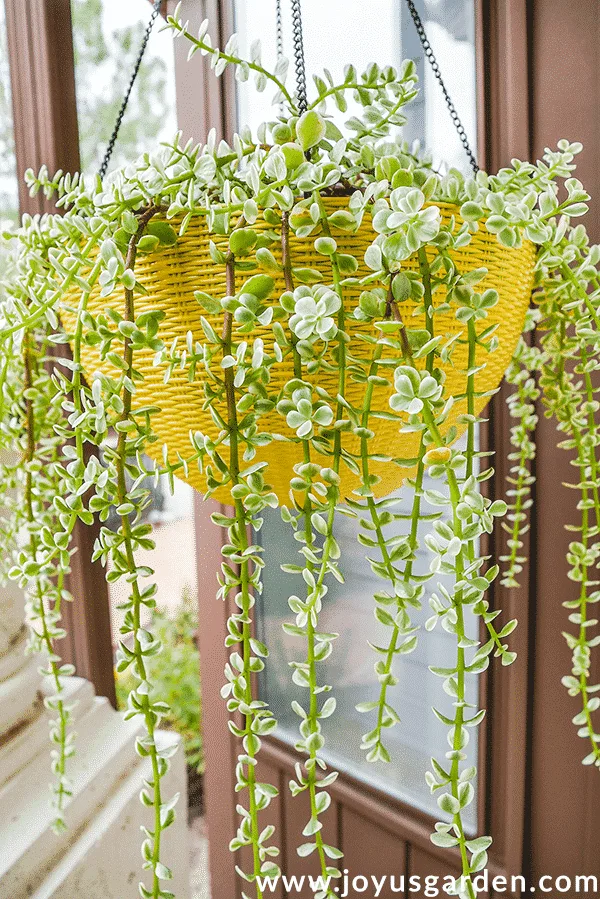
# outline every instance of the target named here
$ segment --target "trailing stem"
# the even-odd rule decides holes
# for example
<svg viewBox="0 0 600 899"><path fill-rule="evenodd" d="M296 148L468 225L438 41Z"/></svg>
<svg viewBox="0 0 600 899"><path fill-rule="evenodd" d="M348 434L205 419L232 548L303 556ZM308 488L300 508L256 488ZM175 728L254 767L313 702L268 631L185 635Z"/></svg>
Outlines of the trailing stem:
<svg viewBox="0 0 600 899"><path fill-rule="evenodd" d="M492 841L489 837L467 840L462 814L474 797L474 788L470 782L476 774L475 768L461 770L461 764L465 759L464 749L468 742L468 728L478 726L484 715L483 709L467 720L466 676L468 672L479 673L488 666L488 657L494 647L506 665L515 658L500 641L516 624L512 621L498 634L491 623L497 613L490 613L484 595L498 570L494 567L483 575L480 570L484 560L477 555L476 544L483 531L491 532L494 516L505 514L505 503L491 503L482 496L474 468L476 453L475 381L477 334L475 323L479 302L470 293L462 306L462 317L468 317L468 347L466 397L467 401L467 436L465 454L449 447L440 432L432 399L422 401L422 418L431 448L423 459L434 477L443 477L448 485L448 499L432 491L432 499L442 505L449 505L450 520L436 523L435 534L427 544L439 554L438 569L453 574L455 588L447 592L440 583L438 588L447 605L434 593L430 603L437 616L446 618L445 627L456 636L456 661L453 669L433 668L433 672L445 678L444 690L454 699L454 719L435 713L450 729L449 740L452 750L447 756L451 763L449 772L433 760L435 775L427 775L432 791L448 785L451 791L437 799L441 809L451 816L453 833L444 824L438 824L432 839L437 845L459 848L462 866L460 895L472 899L476 896L471 876L487 864L486 850ZM482 617L490 632L491 640L476 650L474 657L468 664L465 649L478 647L478 643L467 637L465 626L465 607L473 605L474 612ZM424 289L425 318L430 322L433 317L431 274L425 252L420 250L419 259ZM437 402L442 403L442 389L440 385ZM464 470L464 478L457 477L458 470ZM486 303L493 303L493 296L487 296Z"/></svg>
<svg viewBox="0 0 600 899"><path fill-rule="evenodd" d="M40 560L40 545L38 535L39 511L36 507L35 496L35 480L39 473L36 469L36 423L34 405L34 376L38 363L31 330L24 332L23 343L26 447L25 454L25 494L24 498L29 539L29 557L33 570L33 584L29 589L30 600L29 617L33 637L32 646L47 652L48 670L44 672L50 675L55 693L46 700L46 705L58 715L57 719L51 722L51 737L56 747L53 760L53 771L57 780L53 788L56 813L54 829L58 831L65 829L64 814L65 804L71 793L66 775L66 759L74 753L67 731L71 713L65 702L60 658L55 649L55 639L63 634L57 627L59 616L56 600L53 609L46 609L46 593L57 595L55 590L49 589L48 577ZM40 632L35 627L36 620L41 628Z"/></svg>
<svg viewBox="0 0 600 899"><path fill-rule="evenodd" d="M468 858L465 832L462 816L463 801L460 792L460 762L462 758L464 722L464 711L467 706L465 684L466 665L464 643L466 639L463 604L463 593L460 586L464 580L465 568L465 546L463 536L462 522L457 511L461 499L460 490L455 472L451 465L447 463L446 472L452 515L453 530L460 543L460 547L456 555L454 565L456 587L451 598L456 617L455 630L457 644L455 690L455 705L456 711L453 728L451 769L449 778L452 796L456 802L452 806L453 823L456 830L462 866L462 874L465 881L468 896L472 899L476 897L471 878L471 868ZM434 312L430 269L425 250L421 249L419 253L419 262L424 288L424 306L427 327L432 337L434 333L433 319ZM445 449L445 443L436 425L434 414L426 402L423 407L423 416L431 442L436 448ZM467 447L473 446L473 433L467 437Z"/></svg>
<svg viewBox="0 0 600 899"><path fill-rule="evenodd" d="M112 581L125 578L131 591L122 608L127 609L121 632L132 636L131 648L123 639L120 644L118 667L122 671L131 666L140 684L130 693L127 717L140 716L144 721L146 733L136 741L138 755L150 759L151 776L141 793L142 802L153 809L153 828L143 828L145 838L142 848L144 867L152 871L152 884L150 890L140 881L138 890L143 899L168 899L172 894L161 887L161 881L172 879L172 873L161 861L161 833L174 821L177 796L167 803L163 802L161 782L168 769L168 759L176 747L157 745L157 728L167 708L164 703L152 699L146 659L160 651L160 644L142 624L142 608L154 606L155 585L143 587L140 581L152 574L151 569L136 564L135 551L147 530L139 521L147 500L147 492L142 489L128 489L127 474L131 466L130 461L151 436L147 415L145 426L137 422L132 409L132 397L138 376L134 366L134 346L130 336L135 317L134 291L135 285L134 270L138 245L147 224L156 210L150 206L138 217L137 230L130 238L125 261L124 284L125 307L123 320L129 327L123 327L123 354L120 366L119 413L114 425L117 436L116 447L105 447L106 460L114 466L114 480L106 490L115 492L102 495L103 488L98 487L96 500L100 508L105 501L114 506L121 525L116 533L103 528L96 548L95 557L111 558L113 569L107 577Z"/></svg>
<svg viewBox="0 0 600 899"><path fill-rule="evenodd" d="M387 700L388 689L398 682L392 672L394 657L399 653L408 653L414 649L416 642L406 608L408 602L418 605L423 589L413 584L413 568L418 542L418 528L421 514L425 445L421 437L418 451L416 477L411 483L414 492L410 518L411 525L408 540L401 540L397 547L391 547L383 531L383 525L377 502L371 493L367 493L366 502L383 562L383 571L378 565L378 572L386 576L392 588L397 608L396 614L393 618L385 608L376 607L376 617L383 623L392 627L391 637L383 658L375 665L380 687L379 698L376 703L377 721L374 729L363 736L362 748L369 750L366 758L370 761L390 761L389 753L383 744L382 735L384 728L391 726L398 721L398 715ZM370 492L372 477L370 472L368 446L369 436L368 428L373 393L383 346L378 344L373 354L365 395L361 425L361 463L363 487ZM404 327L401 331L405 360L410 363L411 358ZM396 558L406 559L403 573L394 564ZM433 359L431 355L427 360L428 371L432 371ZM369 702L363 709L370 710L373 704ZM378 593L379 602L387 598ZM407 637L399 646L399 637ZM393 303L395 313L398 307Z"/></svg>
<svg viewBox="0 0 600 899"><path fill-rule="evenodd" d="M535 479L531 469L535 454L536 447L531 435L535 430L538 419L535 408L535 402L539 397L539 391L535 383L533 354L537 353L536 349L528 346L521 337L518 347L506 377L508 382L516 387L507 400L510 414L516 421L511 428L511 443L515 450L507 457L513 464L507 477L509 488L506 495L511 499L507 523L503 523L503 528L509 535L507 540L508 554L499 558L506 565L502 578L502 585L508 587L519 587L518 578L526 558L520 552L523 546L522 538L529 531L528 514L532 505L531 487Z"/></svg>
<svg viewBox="0 0 600 899"><path fill-rule="evenodd" d="M468 322L467 403L467 435L465 475L465 483L473 482L474 476L474 465L476 457L476 436L475 432L477 421L475 414L475 379L477 336L475 319L471 318ZM510 621L499 633L495 627L493 621L501 613L497 611L489 612L489 602L483 598L474 607L474 612L481 616L495 649L496 656L502 658L502 664L509 665L516 659L516 655L508 650L507 645L502 643L502 638L510 633L516 625L516 620ZM469 567L473 566L476 560L476 538L470 537L466 543L466 556Z"/></svg>
<svg viewBox="0 0 600 899"><path fill-rule="evenodd" d="M572 417L572 431L577 453L577 466L580 472L581 500L579 504L581 511L581 544L570 543L568 560L572 566L570 576L580 583L580 593L576 606L578 610L569 616L569 620L580 626L576 642L571 635L564 634L573 653L573 676L577 677L581 696L582 712L573 720L582 727L579 735L589 737L592 751L586 756L585 763L600 766L600 738L594 729L591 713L600 707L600 701L597 697L591 698L590 674L591 648L593 644L588 635L589 629L598 620L589 618L589 604L600 599L598 592L590 597L589 588L598 585L598 580L590 580L588 570L590 566L597 566L600 549L598 541L593 541L591 537L597 537L600 532L600 506L598 464L596 455L597 431L594 411L595 407L594 392L588 365L589 360L586 350L580 347L581 367L584 380L584 417L587 427L586 436L576 424L576 413ZM590 508L594 510L595 525L591 528L589 518ZM564 603L569 609L573 603Z"/></svg>
<svg viewBox="0 0 600 899"><path fill-rule="evenodd" d="M580 735L589 737L592 751L585 757L586 764L600 765L600 737L596 734L591 715L600 705L596 697L590 697L590 651L588 631L594 620L588 618L589 586L598 582L589 580L589 567L597 565L599 552L598 545L591 540L592 533L596 533L600 524L600 509L597 486L589 490L584 473L586 469L592 467L579 429L575 428L573 433L577 448L577 463L583 474L581 486L581 509L580 544L570 543L568 559L572 566L571 577L580 583L579 599L573 603L565 603L570 607L574 605L578 611L569 615L569 620L579 625L579 633L577 639L568 634L564 634L573 653L573 676L577 679L578 691L581 696L582 710L573 721L581 727ZM589 520L590 505L594 509L596 525L592 532ZM590 504L590 492L595 494ZM566 685L570 686L569 679L565 677ZM590 482L596 479L592 476Z"/></svg>
<svg viewBox="0 0 600 899"><path fill-rule="evenodd" d="M456 711L452 734L452 759L449 780L452 796L456 803L451 805L452 820L456 829L462 865L462 873L469 899L477 899L471 877L472 872L467 853L467 841L462 816L462 809L465 804L461 789L465 787L460 778L460 763L463 758L465 717L464 712L467 706L465 686L466 664L464 645L467 639L465 628L462 585L465 575L465 568L468 563L466 556L462 522L457 510L462 497L454 469L448 464L446 470L452 514L453 531L460 543L454 562L455 578L455 589L452 595L453 608L456 616L455 631L457 642L455 689L455 704ZM439 432L431 409L425 404L423 411L424 419L430 436L434 445L439 448L445 448L445 443Z"/></svg>
<svg viewBox="0 0 600 899"><path fill-rule="evenodd" d="M568 437L561 444L564 448L575 450L576 458L573 464L578 468L579 477L575 488L582 492L578 506L582 514L579 527L567 529L579 531L581 540L570 542L567 558L570 565L569 578L580 584L579 597L562 603L565 607L572 610L568 620L579 627L577 636L565 632L564 636L572 653L572 673L561 680L573 696L581 695L582 710L572 719L579 728L579 736L590 739L591 751L584 759L585 763L600 766L600 741L593 726L592 713L600 707L600 698L589 696L599 688L590 684L590 670L591 650L598 642L598 637L589 637L589 630L597 621L589 618L589 604L600 601L600 592L597 588L598 582L589 578L590 567L597 567L600 548L597 537L600 532L599 472L596 451L598 440L595 418L596 403L590 372L592 361L586 348L585 336L569 338L567 332L570 317L558 301L552 308L551 315L556 329L552 343L542 341L549 358L542 371L540 383L543 388L545 401L557 421L558 429ZM572 374L567 371L566 360L575 358L575 372L582 375L583 385L574 383ZM595 522L593 526L590 521L590 511L593 511Z"/></svg>
<svg viewBox="0 0 600 899"><path fill-rule="evenodd" d="M307 647L306 663L293 663L295 683L309 689L309 708L305 711L298 703L293 706L302 719L300 730L302 739L296 748L309 755L305 763L306 777L297 771L298 782L292 781L290 786L294 795L308 789L310 805L310 819L303 831L305 836L314 836L314 843L305 845L300 851L306 854L316 849L324 885L329 878L339 876L339 870L328 866L327 857L339 858L342 854L338 849L324 842L319 817L329 806L330 798L325 789L337 776L335 772L321 779L317 779L317 767L326 770L326 765L319 753L325 743L321 730L320 720L332 714L335 708L335 700L329 697L319 709L318 694L328 691L329 687L319 686L317 676L317 663L329 655L334 635L323 635L318 632L319 615L327 588L324 583L327 574L336 570L332 563L332 554L339 555L333 533L335 509L339 496L336 480L339 472L340 452L334 453L333 468L334 476L326 486L327 496L323 503L318 502L312 487L317 466L312 466L310 438L302 440L303 452L303 464L296 467L296 472L305 485L302 512L304 527L303 539L305 560L303 574L307 587L307 602L303 603L296 597L290 597L290 606L296 613L296 626L288 629L297 636L305 636ZM288 290L293 291L292 264L289 247L289 225L287 212L282 215L282 254L285 283ZM295 336L292 331L292 347L294 374L297 379L302 380L302 363ZM325 538L323 547L319 554L314 527L316 523ZM324 889L323 895L334 896L333 890ZM327 514L326 524L321 517L322 511Z"/></svg>
<svg viewBox="0 0 600 899"><path fill-rule="evenodd" d="M240 467L240 432L236 400L234 367L227 367L224 374L224 382L227 417L226 425L229 444L229 462L228 471L234 508L234 519L227 519L230 545L222 549L237 567L237 572L224 563L222 567L225 577L222 590L223 597L227 598L234 587L239 589L234 599L240 611L229 618L227 646L241 646L241 655L235 650L225 671L229 683L222 692L224 696L230 695L228 709L242 714L244 725L240 728L232 721L229 726L235 736L242 739L243 753L239 756L237 771L238 789L247 789L249 809L240 812L242 817L237 836L230 844L232 851L250 845L253 859L253 871L251 875L238 871L247 881L255 883L256 899L262 899L262 890L257 877L278 874L277 866L267 861L267 857L279 854L277 848L265 845L275 829L270 825L261 832L259 826L259 813L266 808L277 791L275 787L257 782L256 772L257 756L261 745L260 736L274 729L276 722L264 703L254 697L253 679L264 666L259 656L267 656L267 649L253 637L252 609L255 601L252 590L259 588L260 560L256 547L249 545L248 535L254 521L244 505L243 498L247 489ZM225 311L222 336L223 356L231 356L233 347L233 315ZM227 292L230 297L235 294L235 257L229 252L226 262ZM218 523L224 523L218 516L213 519Z"/></svg>

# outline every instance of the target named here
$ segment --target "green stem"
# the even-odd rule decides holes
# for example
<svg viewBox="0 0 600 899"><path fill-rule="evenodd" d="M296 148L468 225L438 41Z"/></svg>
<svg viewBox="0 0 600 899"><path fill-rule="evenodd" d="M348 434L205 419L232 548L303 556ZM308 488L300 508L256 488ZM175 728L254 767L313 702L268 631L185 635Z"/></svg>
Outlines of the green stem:
<svg viewBox="0 0 600 899"><path fill-rule="evenodd" d="M513 519L512 527L502 525L509 535L508 542L509 554L500 558L507 564L502 577L502 585L508 587L519 587L517 577L522 559L518 554L522 544L519 540L529 529L524 501L530 494L530 486L533 479L530 466L534 445L529 436L529 432L534 431L537 420L535 413L534 399L539 395L536 387L533 391L527 386L533 374L525 358L521 358L525 344L521 336L518 350L509 369L508 379L515 387L515 392L511 397L509 403L509 414L520 421L511 427L511 443L517 451L508 455L508 460L517 463L510 470L507 480L513 487L512 492L515 498L510 508ZM517 367L517 374L512 378L513 367Z"/></svg>
<svg viewBox="0 0 600 899"><path fill-rule="evenodd" d="M600 528L600 499L598 491L598 467L594 443L589 449L589 455L581 428L577 424L577 396L568 397L570 384L565 367L565 358L567 350L567 315L560 307L556 310L560 316L560 322L557 330L556 363L556 371L555 376L558 387L558 395L561 406L552 408L559 424L564 424L564 430L571 433L576 447L582 495L581 540L584 549L588 549L589 523L587 504L588 495L586 467L590 469L596 528ZM600 745L596 738L589 706L589 666L581 666L577 663L574 668L577 673L582 700L582 711L584 715L594 758L600 761ZM587 565L581 565L581 583L578 607L581 618L577 646L581 657L585 658L590 654L587 646L588 578ZM593 409L594 391L590 375L587 370L588 358L586 350L581 345L580 354L584 377L586 403L588 404L587 419L587 429L589 436L596 433L596 425ZM575 285L579 290L579 285L575 278Z"/></svg>
<svg viewBox="0 0 600 899"><path fill-rule="evenodd" d="M423 458L425 453L425 446L421 438L419 449L417 471L414 486L414 495L411 513L411 527L408 544L409 554L402 578L402 582L405 587L410 584L412 577L414 558L418 543L418 525L420 516L424 470ZM387 704L387 692L390 685L390 677L401 629L398 624L394 624L381 676L380 692L377 709L377 721L375 729L376 740L375 749L382 749L383 720ZM368 495L367 504L374 527L378 545L388 577L393 590L399 578L399 573L394 566L388 551L376 503L373 495ZM379 361L383 351L383 346L378 344L372 358L365 396L361 424L362 428L368 429L374 385L371 378L377 375ZM363 481L364 486L369 485L370 474L367 436L361 436L361 458ZM403 598L398 604L402 609L406 606Z"/></svg>
<svg viewBox="0 0 600 899"><path fill-rule="evenodd" d="M41 634L34 630L35 635L40 636L48 656L48 663L56 695L53 705L58 715L57 756L53 766L57 781L54 791L57 816L55 827L61 830L64 826L63 814L66 800L71 793L65 785L67 750L67 729L69 714L63 698L63 686L59 668L60 662L50 630L42 581L39 573L35 579L35 595L34 608L41 625ZM33 375L35 364L31 330L27 330L24 335L23 344L26 427L26 442L25 462L26 466L25 487L25 503L29 534L29 558L35 561L38 557L38 541L35 530L36 516L33 497L34 491L32 466L35 456L36 447L35 426L35 415L32 397L33 388Z"/></svg>
<svg viewBox="0 0 600 899"><path fill-rule="evenodd" d="M236 538L240 549L240 604L242 619L242 651L246 706L251 709L254 699L253 695L252 650L251 644L252 632L251 611L253 602L250 589L250 577L249 562L245 555L249 547L248 530L251 524L241 499L237 497L234 501ZM249 710L245 716L244 734L247 741L246 753L251 760L247 765L247 778L253 861L253 872L257 899L262 899L262 891L256 877L261 875L261 866L259 841L258 802L256 786L254 737L252 729L255 714ZM233 488L240 484L239 434L234 377L234 371L232 367L225 369L224 377L227 405L229 441L229 471ZM223 337L224 355L232 354L232 336L233 318L230 312L224 314ZM226 263L227 293L232 297L235 292L235 258L230 254Z"/></svg>
<svg viewBox="0 0 600 899"><path fill-rule="evenodd" d="M598 465L594 445L590 448L588 456L580 428L574 428L574 435L577 446L579 467L585 483L587 482L586 466L590 469L590 480L595 514L596 529L600 529L600 498L598 488ZM588 616L588 572L587 565L583 565L579 602L579 612L581 616L578 643L581 658L589 659L589 650L587 646ZM582 698L582 710L585 716L594 759L600 760L600 741L596 740L589 704L589 695L588 691L590 674L588 663L579 674L580 687ZM588 409L587 418L588 432L590 436L596 433L596 424L593 410L594 392L590 375L587 369L588 359L586 351L582 348L581 355ZM588 488L582 485L582 504L581 539L586 552L588 548L589 540Z"/></svg>
<svg viewBox="0 0 600 899"><path fill-rule="evenodd" d="M584 562L581 566L581 582L579 600L579 613L581 617L577 646L579 651L579 684L582 700L582 711L585 717L588 733L592 748L592 752L595 760L600 760L600 742L594 737L595 732L589 703L590 699L588 691L590 674L589 669L589 650L587 646L588 578L588 565ZM589 537L588 491L587 487L582 485L581 542L586 553L589 546ZM585 476L585 467L588 463L580 432L577 428L575 439L577 444L579 468ZM597 487L596 489L595 508L596 520L599 525L600 509L597 500ZM587 664L581 664L581 659L586 659Z"/></svg>
<svg viewBox="0 0 600 899"><path fill-rule="evenodd" d="M311 733L318 732L319 711L317 703L317 691L318 687L315 652L315 624L313 620L313 611L320 601L320 596L329 558L329 550L324 548L319 574L313 592L313 598L307 607L307 661L309 672L309 705L308 718ZM317 782L316 771L318 751L311 745L309 756L311 763L307 768L311 818L318 818L317 799ZM316 548L313 539L312 522L313 506L307 489L304 507L305 537L307 547L314 553ZM325 884L327 877L327 861L324 850L324 843L321 829L315 833L315 841L319 858L321 873ZM311 459L309 440L303 440L304 462L310 465ZM314 574L314 564L307 558L306 563L307 570Z"/></svg>
<svg viewBox="0 0 600 899"><path fill-rule="evenodd" d="M82 382L81 377L82 370L81 359L81 346L83 331L82 315L86 310L90 292L89 291L82 293L77 313L77 321L72 343L73 370L72 391L72 399L77 419L81 416L83 411L81 399ZM75 438L76 456L82 475L85 468L83 441L83 433L81 428L75 428ZM56 614L61 615L61 605L65 574L65 568L61 566L57 580L57 597L55 607ZM77 521L77 515L74 511L70 517L65 531L71 536Z"/></svg>
<svg viewBox="0 0 600 899"><path fill-rule="evenodd" d="M213 56L217 53L219 58L225 59L228 63L236 65L244 65L256 73L264 76L274 83L285 98L292 112L296 112L296 106L290 94L284 84L273 74L258 64L224 52L218 48L213 47L202 40L200 40L184 28L179 23L175 23L174 27L196 47Z"/></svg>
<svg viewBox="0 0 600 899"><path fill-rule="evenodd" d="M456 715L454 723L452 747L454 755L450 773L451 792L455 799L459 800L460 755L464 722L464 711L466 704L465 679L466 670L465 651L460 645L466 638L463 607L463 590L457 590L452 600L456 616L457 655L456 660ZM455 583L459 584L464 578L465 567L464 560L465 554L462 523L457 511L460 500L460 489L454 470L447 464L446 469L452 512L454 532L461 542L461 547L455 558ZM462 873L470 899L477 899L471 877L471 869L468 858L465 832L461 810L453 816L453 823L457 832L462 866ZM427 402L423 409L423 416L433 443L438 447L444 447L445 443L436 424L434 416Z"/></svg>
<svg viewBox="0 0 600 899"><path fill-rule="evenodd" d="M161 890L157 867L160 861L162 825L161 820L161 784L162 772L155 735L156 716L152 709L148 693L144 692L139 699L148 737L146 746L151 763L152 775L154 823L153 844L151 857L152 871L152 899L159 899ZM131 587L133 619L133 649L137 674L141 682L147 683L148 679L143 650L139 637L141 626L141 610L143 605L134 553L134 545L129 514L120 514L124 551ZM127 429L119 429L115 458L117 477L117 497L119 507L127 502L126 466L128 453ZM154 210L148 210L140 219L137 232L130 240L125 265L125 269L134 269L137 252L137 245ZM123 360L127 378L133 382L133 348L129 337L124 337ZM122 398L123 408L119 421L124 425L130 421L132 406L132 393L124 384ZM125 288L125 320L135 322L134 294L132 289Z"/></svg>
<svg viewBox="0 0 600 899"><path fill-rule="evenodd" d="M457 643L456 670L457 681L456 714L453 732L453 757L450 774L452 795L459 800L460 751L466 701L465 684L465 674L466 668L465 651L461 644L466 638L464 618L462 590L458 590L453 597L453 604L456 615L456 631ZM455 584L463 582L465 569L464 558L465 550L463 537L462 522L457 511L460 500L460 490L454 470L449 463L446 468L452 512L454 532L461 542L461 547L456 556L455 565ZM434 335L433 318L434 313L432 292L431 273L425 250L419 249L419 262L424 288L424 302L427 327L432 337ZM476 899L471 877L471 870L468 858L465 832L461 810L452 817L457 832L463 873L469 897ZM424 419L431 439L435 446L442 448L446 445L435 422L434 415L426 402L423 408ZM474 426L471 422L467 437L467 476L473 472L472 460L474 445ZM472 403L473 386L472 375L468 375L467 381L468 408L468 414L472 414L474 410ZM468 370L474 366L474 341L469 339ZM468 541L473 550L472 541Z"/></svg>
<svg viewBox="0 0 600 899"><path fill-rule="evenodd" d="M328 567L331 549L329 538L333 537L333 526L335 510L335 498L329 507L326 539L319 572L313 594L313 599L308 605L307 628L307 661L309 672L309 707L308 718L311 734L319 731L319 711L317 703L317 692L318 687L315 652L316 633L313 612L320 601L321 590ZM282 225L281 238L284 278L287 290L293 291L294 287L289 239L289 215L285 210L282 214ZM318 818L316 768L318 754L316 748L310 746L309 755L311 763L307 768L311 818ZM306 545L315 556L316 550L312 526L312 518L314 510L309 491L307 490L303 508ZM327 862L321 830L317 830L315 838L323 883L327 881ZM297 350L297 338L292 332L291 337L293 358L294 376L302 380L301 357ZM303 440L304 464L311 464L310 440ZM306 568L314 575L314 563L307 557ZM334 457L334 469L337 473L339 469L339 456Z"/></svg>
<svg viewBox="0 0 600 899"><path fill-rule="evenodd" d="M475 430L476 426L475 415L475 375L473 371L476 365L476 354L477 336L475 322L472 317L468 322L468 357L467 368L468 372L467 379L467 413L468 417L465 476L467 479L473 476L474 470L475 449L476 439ZM484 621L489 634L498 652L503 655L504 648L498 633L493 623L486 615ZM474 562L476 556L475 543L471 538L466 544L466 557L469 565Z"/></svg>

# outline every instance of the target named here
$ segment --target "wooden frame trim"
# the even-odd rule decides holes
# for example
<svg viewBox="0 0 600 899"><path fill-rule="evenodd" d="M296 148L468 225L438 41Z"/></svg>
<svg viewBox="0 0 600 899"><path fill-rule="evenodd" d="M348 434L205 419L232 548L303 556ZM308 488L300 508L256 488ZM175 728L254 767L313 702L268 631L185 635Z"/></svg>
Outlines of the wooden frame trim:
<svg viewBox="0 0 600 899"><path fill-rule="evenodd" d="M221 509L216 503L204 500L197 492L194 497L194 509L197 579L200 608L198 639L201 664L202 732L211 734L211 741L204 741L206 752L206 770L204 776L204 789L206 816L209 823L209 865L213 899L231 899L236 893L236 876L232 858L227 857L228 864L223 863L223 847L227 847L237 829L233 775L235 762L234 739L228 728L228 711L220 692L227 653L224 643L228 613L227 603L216 600L217 578L220 573L222 533L211 521L211 512ZM206 605L205 590L213 597L214 615L204 615Z"/></svg>
<svg viewBox="0 0 600 899"><path fill-rule="evenodd" d="M45 200L41 192L32 199L23 181L23 173L30 167L37 172L43 163L51 170L78 171L80 166L71 13L70 0L5 0L8 51L10 70L20 210L32 214L55 211L53 204ZM89 679L99 695L106 696L116 705L108 591L102 567L89 561L98 526L85 527L79 522L74 532L74 544L79 548L71 563L72 572L67 584L76 601L64 607L64 618L68 636L60 648L64 658L75 665L78 674Z"/></svg>
<svg viewBox="0 0 600 899"><path fill-rule="evenodd" d="M520 589L506 589L496 582L491 599L491 607L503 609L503 622L517 617L520 625L511 637L511 645L518 655L519 662L509 668L490 667L487 778L491 795L499 800L490 804L484 831L495 836L491 858L509 873L527 873L526 830L528 775L527 747L529 743L531 690L530 625L533 566L523 571ZM531 85L530 62L529 5L526 0L477 0L478 65L480 113L479 118L480 133L479 156L481 165L488 171L496 171L516 156L526 159L531 157L530 134L530 101ZM495 495L503 496L509 464L511 420L506 405L507 388L504 384L490 405L489 442L496 452L496 473L492 486ZM506 534L498 527L492 538L490 550L497 557L506 552Z"/></svg>

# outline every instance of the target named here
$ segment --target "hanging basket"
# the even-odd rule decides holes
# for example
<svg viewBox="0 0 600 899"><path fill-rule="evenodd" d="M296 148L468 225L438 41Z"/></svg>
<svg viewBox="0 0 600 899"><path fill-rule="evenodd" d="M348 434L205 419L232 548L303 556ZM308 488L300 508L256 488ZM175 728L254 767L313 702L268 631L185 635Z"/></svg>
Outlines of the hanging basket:
<svg viewBox="0 0 600 899"><path fill-rule="evenodd" d="M214 264L209 255L210 235L204 219L193 219L184 236L173 246L147 256L138 256L135 276L149 294L136 297L136 316L153 308L166 312L159 335L168 347L176 336L183 349L188 330L198 342L205 339L200 323L201 310L193 292L200 290L218 298L227 294L224 267ZM535 248L529 241L512 250L501 245L482 227L466 247L453 253L459 272L484 267L489 271L477 290L496 289L500 300L489 312L486 324L497 324L498 349L491 353L478 346L476 364L486 366L475 375L475 391L483 393L497 389L511 359L522 330L533 287ZM200 431L216 438L218 431L208 411L204 407L201 367L190 384L186 370L176 369L165 385L163 367L154 367L152 351L137 352L134 367L144 375L133 398L133 408L149 405L161 407L151 420L159 441L148 447L148 455L162 464L163 444L167 444L169 461L192 456L190 432ZM283 435L290 440L276 440L258 450L253 462L268 461L266 477L282 504L288 502L289 484L294 465L302 460L302 447L277 410L261 419L261 431ZM419 435L399 433L398 422L376 418L370 422L377 432L369 443L369 452L399 459L415 458L418 448ZM376 333L372 325L355 320L353 313L363 288L354 284L345 288L346 330L351 340L350 353L368 363L373 346L354 337L359 333ZM294 266L319 268L325 282L332 282L329 260L315 252L313 238L298 239L291 235L290 252ZM366 217L356 234L335 234L340 252L354 255L359 263L358 277L369 273L363 263L365 251L374 239L374 231ZM446 371L445 394L455 396L466 393L467 344L458 342ZM381 478L373 492L383 497L399 487L409 470L393 463L372 461L371 470ZM82 346L82 363L88 380L98 371L115 375L110 363L102 362L95 347ZM466 330L466 326L456 320L453 310L435 316L435 333L451 336ZM387 366L379 371L390 380L390 388L375 388L372 410L390 412L389 401L394 370ZM271 386L278 390L293 377L291 358L271 367ZM123 312L114 298L101 298L97 288L89 298L88 309L95 316L111 304ZM423 315L413 316L414 304L410 301L398 307L408 328L425 328ZM312 380L329 391L333 398L337 395L337 372L320 371ZM361 407L365 385L348 378L345 396L352 405ZM360 485L360 478L342 465L341 496L347 496ZM183 479L200 491L206 491L206 477L193 462ZM455 215L457 229L462 222L457 205L438 203L445 224ZM444 432L466 412L465 402L457 399L444 426ZM328 212L347 207L347 198L324 198ZM273 340L270 328L258 328L255 335L264 338L266 354L270 352ZM343 446L351 452L359 451L359 439L345 432ZM282 273L276 280L272 302L276 304L285 287ZM222 330L223 315L205 315L218 333ZM214 497L223 502L230 501L229 487L216 491ZM475 414L480 413L490 397L476 397ZM73 312L62 312L66 327L73 326ZM414 256L404 266L414 271L419 267ZM435 307L445 299L441 290L434 295ZM70 294L65 301L76 308L76 297ZM310 382L311 376L303 370L303 377ZM281 261L276 245L273 254ZM218 410L226 420L226 409Z"/></svg>

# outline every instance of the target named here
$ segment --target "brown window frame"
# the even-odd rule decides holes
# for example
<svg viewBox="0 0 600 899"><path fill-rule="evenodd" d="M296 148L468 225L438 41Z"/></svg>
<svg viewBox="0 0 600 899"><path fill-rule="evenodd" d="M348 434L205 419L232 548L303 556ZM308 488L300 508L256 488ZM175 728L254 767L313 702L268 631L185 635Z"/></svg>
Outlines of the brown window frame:
<svg viewBox="0 0 600 899"><path fill-rule="evenodd" d="M41 192L32 199L23 181L24 172L30 167L37 172L44 163L51 170L79 171L80 165L70 0L4 0L5 6L13 114L15 151L21 213L38 214L55 211L53 204L44 198ZM98 694L108 697L112 704L116 705L108 591L102 564L89 562L99 527L98 521L88 528L78 522L72 539L78 549L71 561L71 573L66 584L76 600L62 608L67 635L60 650L65 660L74 664L79 675L90 680Z"/></svg>

